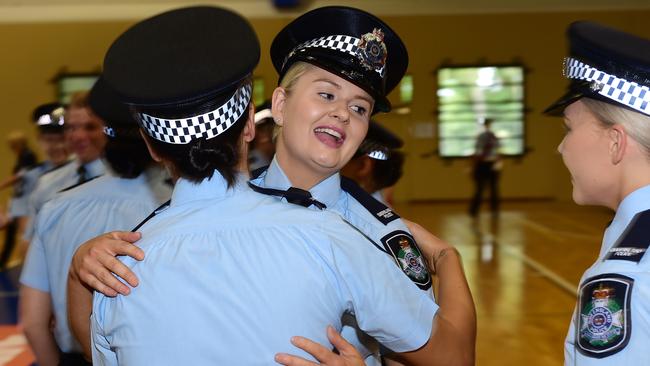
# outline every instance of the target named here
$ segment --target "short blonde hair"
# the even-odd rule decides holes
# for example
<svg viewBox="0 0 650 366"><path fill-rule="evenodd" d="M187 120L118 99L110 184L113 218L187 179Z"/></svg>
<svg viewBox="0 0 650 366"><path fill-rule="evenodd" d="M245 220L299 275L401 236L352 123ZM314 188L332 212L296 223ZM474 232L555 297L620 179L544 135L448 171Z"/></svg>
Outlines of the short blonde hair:
<svg viewBox="0 0 650 366"><path fill-rule="evenodd" d="M80 109L85 108L89 108L89 92L87 91L79 91L73 93L70 98L69 108L76 108Z"/></svg>
<svg viewBox="0 0 650 366"><path fill-rule="evenodd" d="M298 80L304 73L311 69L317 67L309 63L301 61L298 61L291 65L287 71L282 77L279 82L279 87L282 87L285 91L287 95L290 95ZM281 131L282 127L276 124L273 131L272 138L273 143L276 143L277 138Z"/></svg>
<svg viewBox="0 0 650 366"><path fill-rule="evenodd" d="M623 126L628 134L644 148L650 158L650 116L621 107L612 104L589 98L582 98L581 100L588 109L594 114L604 127L610 127L615 124L619 124Z"/></svg>
<svg viewBox="0 0 650 366"><path fill-rule="evenodd" d="M279 86L286 90L288 94L292 91L296 83L301 76L307 71L311 69L317 67L313 65L306 62L298 61L291 65L287 72L284 74L279 83Z"/></svg>

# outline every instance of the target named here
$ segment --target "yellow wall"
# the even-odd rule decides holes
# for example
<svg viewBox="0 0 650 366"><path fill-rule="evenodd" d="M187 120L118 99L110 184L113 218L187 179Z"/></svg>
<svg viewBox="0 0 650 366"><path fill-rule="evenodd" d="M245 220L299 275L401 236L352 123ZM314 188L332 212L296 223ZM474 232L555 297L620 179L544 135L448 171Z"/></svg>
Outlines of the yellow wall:
<svg viewBox="0 0 650 366"><path fill-rule="evenodd" d="M402 37L409 49L411 61L409 71L414 77L415 93L411 114L378 116L379 120L401 135L406 141L407 164L404 177L398 186L396 196L400 200L457 199L469 197L471 190L467 160L457 160L447 163L435 156L421 157L437 148L435 138L414 138L411 133L418 124L435 124L436 98L436 69L446 60L458 64L522 62L529 71L526 75L527 123L527 145L532 151L522 159L506 161L502 182L502 193L505 198L570 198L570 185L568 176L555 149L562 136L560 121L540 115L545 107L561 94L566 84L561 75L561 64L566 48L564 30L571 21L579 19L593 19L650 38L650 29L645 25L650 11L631 11L627 12L510 14L383 17ZM10 130L21 129L34 136L28 120L35 105L55 99L55 87L50 81L63 67L69 72L91 72L99 69L105 51L113 39L129 26L130 22L107 22L99 23L0 24L0 82L0 109L2 116L0 135L4 137ZM264 55L255 75L265 77L267 95L275 85L275 73L267 56L273 35L286 23L288 19L255 19L251 22L257 29ZM3 141L0 147L0 176L7 176L14 159Z"/></svg>

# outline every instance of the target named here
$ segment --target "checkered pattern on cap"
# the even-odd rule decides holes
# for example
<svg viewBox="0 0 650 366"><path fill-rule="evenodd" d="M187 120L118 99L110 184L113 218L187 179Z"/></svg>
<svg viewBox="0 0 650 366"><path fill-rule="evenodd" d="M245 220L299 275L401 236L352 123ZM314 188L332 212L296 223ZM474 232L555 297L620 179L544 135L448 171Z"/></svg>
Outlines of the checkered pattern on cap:
<svg viewBox="0 0 650 366"><path fill-rule="evenodd" d="M601 71L576 59L567 57L564 63L564 75L570 79L576 79L590 81L592 90L597 91L600 95L647 115L650 115L650 88L638 84Z"/></svg>
<svg viewBox="0 0 650 366"><path fill-rule="evenodd" d="M361 39L355 37L344 35L329 35L331 36L322 37L310 40L299 45L294 48L285 59L284 63L292 57L293 55L301 50L315 47L336 50L349 54L360 59L359 49L358 45ZM385 65L380 68L375 68L374 71L378 73L383 79L385 72Z"/></svg>
<svg viewBox="0 0 650 366"><path fill-rule="evenodd" d="M251 98L251 88L250 84L246 84L237 90L229 100L215 110L196 116L190 118L176 119L168 119L155 117L144 113L139 113L139 120L142 127L146 130L149 135L157 140L171 144L186 144L195 139L204 138L208 139L213 138L224 132L236 122L243 114Z"/></svg>

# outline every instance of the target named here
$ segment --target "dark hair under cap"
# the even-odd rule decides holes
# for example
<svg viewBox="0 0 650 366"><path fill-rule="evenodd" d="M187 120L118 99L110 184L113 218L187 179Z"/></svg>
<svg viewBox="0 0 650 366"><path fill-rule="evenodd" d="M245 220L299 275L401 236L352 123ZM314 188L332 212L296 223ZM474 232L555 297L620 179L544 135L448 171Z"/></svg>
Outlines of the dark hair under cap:
<svg viewBox="0 0 650 366"><path fill-rule="evenodd" d="M63 133L64 119L64 106L58 103L47 103L36 107L32 113L32 121L34 122L41 133Z"/></svg>
<svg viewBox="0 0 650 366"><path fill-rule="evenodd" d="M140 175L153 161L139 132L139 128L128 106L120 101L118 96L106 83L101 76L95 83L89 93L88 100L92 112L105 122L105 132L109 137L104 152L104 156L114 172L123 178L134 178Z"/></svg>
<svg viewBox="0 0 650 366"><path fill-rule="evenodd" d="M567 35L570 46L569 57L565 58L563 73L570 81L567 93L545 110L545 113L554 115L562 113L565 107L583 97L588 97L629 109L650 116L650 40L649 40L589 21L573 22L568 28Z"/></svg>
<svg viewBox="0 0 650 366"><path fill-rule="evenodd" d="M154 150L173 165L174 173L193 181L199 181L212 175L216 168L229 183L233 184L238 159L239 136L247 118L252 86L249 77L260 59L259 43L253 29L243 17L226 9L208 6L195 6L169 11L137 23L116 39L109 49L104 60L104 79L135 112L138 122L150 139Z"/></svg>
<svg viewBox="0 0 650 366"><path fill-rule="evenodd" d="M349 7L331 6L316 9L306 13L290 23L275 37L271 46L271 56L275 69L279 72L280 80L294 62L301 61L308 62L335 74L353 83L368 92L375 100L374 112L390 110L391 106L386 96L399 82L403 76L408 65L408 53L399 36L382 20L364 11Z"/></svg>

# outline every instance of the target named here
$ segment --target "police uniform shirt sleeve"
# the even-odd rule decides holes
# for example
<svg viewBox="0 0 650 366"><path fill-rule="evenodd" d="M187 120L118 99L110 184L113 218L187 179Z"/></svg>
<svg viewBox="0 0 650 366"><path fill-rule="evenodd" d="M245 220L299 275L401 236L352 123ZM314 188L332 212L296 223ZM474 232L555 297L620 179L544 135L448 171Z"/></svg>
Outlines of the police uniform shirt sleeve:
<svg viewBox="0 0 650 366"><path fill-rule="evenodd" d="M332 237L334 265L340 276L342 292L345 300L348 301L361 329L376 339L384 346L396 352L405 352L417 349L426 343L430 337L433 317L439 308L427 293L422 291L405 276L401 272L394 263L386 259L385 255L366 243L365 238L355 232L351 232L343 225L330 225L334 231L338 231L340 235Z"/></svg>
<svg viewBox="0 0 650 366"><path fill-rule="evenodd" d="M45 292L50 292L50 287L48 279L47 270L48 269L45 248L39 235L35 235L34 238L30 244L20 278L20 283L35 289Z"/></svg>

